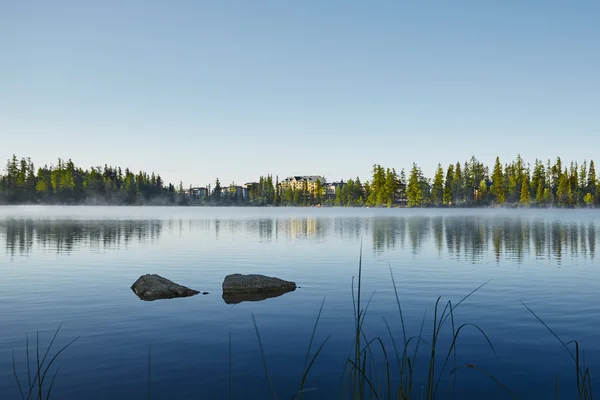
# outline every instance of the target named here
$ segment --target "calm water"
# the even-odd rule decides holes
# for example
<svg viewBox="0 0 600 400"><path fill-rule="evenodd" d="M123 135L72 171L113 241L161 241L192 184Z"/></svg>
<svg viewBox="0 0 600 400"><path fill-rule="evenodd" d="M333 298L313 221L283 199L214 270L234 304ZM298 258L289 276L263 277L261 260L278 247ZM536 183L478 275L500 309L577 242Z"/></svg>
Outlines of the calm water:
<svg viewBox="0 0 600 400"><path fill-rule="evenodd" d="M211 399L229 398L229 331L232 345L231 366L233 399L263 399L269 397L252 318L254 313L263 340L270 375L280 398L290 398L299 385L305 353L320 303L327 298L315 341L317 345L332 334L309 377L308 387L317 388L304 398L336 399L344 362L351 347L353 319L351 290L352 276L356 275L361 241L363 245L363 284L366 295L375 292L365 323L367 336L380 336L391 346L383 318L389 322L397 340L401 340L401 329L388 266L392 266L410 335L418 334L425 312L428 335L436 297L457 301L484 282L491 281L456 310L457 322L475 322L487 333L496 350L496 357L476 330L466 330L458 343L459 364L471 363L488 370L522 398L552 398L556 376L560 375L564 398L573 398L573 363L564 349L520 303L525 302L565 340L579 339L594 381L600 385L600 254L600 213L592 211L300 209L69 207L0 207L0 399L12 399L18 396L12 368L13 350L20 374L25 374L25 335L40 331L40 345L45 347L61 321L63 325L55 346L61 346L81 334L81 338L59 357L60 369L52 397L64 399L146 399L148 368L148 347L151 342L151 387L154 399L194 398ZM262 301L227 305L221 297L222 278L231 273L261 273L295 281L301 287L294 292ZM148 302L136 298L129 286L144 273L156 273L210 295ZM496 385L474 370L460 370L456 398L508 398ZM447 395L447 374L443 376L441 399Z"/></svg>

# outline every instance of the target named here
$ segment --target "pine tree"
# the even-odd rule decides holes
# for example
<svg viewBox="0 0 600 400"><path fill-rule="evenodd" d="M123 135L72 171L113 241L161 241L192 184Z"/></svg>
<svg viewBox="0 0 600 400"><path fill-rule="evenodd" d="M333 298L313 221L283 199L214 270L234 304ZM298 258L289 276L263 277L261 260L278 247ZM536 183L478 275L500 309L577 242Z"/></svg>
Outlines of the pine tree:
<svg viewBox="0 0 600 400"><path fill-rule="evenodd" d="M594 162L593 160L590 160L590 164L589 164L587 181L586 186L586 190L587 192L592 194L592 198L596 196L596 191L597 181Z"/></svg>
<svg viewBox="0 0 600 400"><path fill-rule="evenodd" d="M447 170L444 189L443 198L443 203L448 205L452 204L454 196L453 190L454 188L454 184L453 180L454 176L454 165L450 163Z"/></svg>
<svg viewBox="0 0 600 400"><path fill-rule="evenodd" d="M593 206L594 200L594 199L591 193L587 193L584 197L584 201L587 206L589 207Z"/></svg>
<svg viewBox="0 0 600 400"><path fill-rule="evenodd" d="M550 188L552 193L555 198L558 198L557 192L558 190L559 181L563 172L562 169L562 161L560 157L557 157L557 159L554 165L550 168L551 176Z"/></svg>
<svg viewBox="0 0 600 400"><path fill-rule="evenodd" d="M497 203L502 204L505 202L505 180L502 168L499 157L497 156L492 177L492 192Z"/></svg>
<svg viewBox="0 0 600 400"><path fill-rule="evenodd" d="M409 179L407 190L407 205L410 207L418 207L422 205L423 199L421 188L421 181L420 177L421 173L415 162L413 165Z"/></svg>
<svg viewBox="0 0 600 400"><path fill-rule="evenodd" d="M540 181L537 186L535 200L538 205L541 205L545 203L544 194L544 188L545 190L543 183Z"/></svg>
<svg viewBox="0 0 600 400"><path fill-rule="evenodd" d="M399 188L399 181L397 173L394 169L387 168L385 177L384 194L384 201L388 207L392 206L393 202Z"/></svg>
<svg viewBox="0 0 600 400"><path fill-rule="evenodd" d="M585 159L580 167L579 178L578 185L581 190L585 190L587 185L587 162Z"/></svg>
<svg viewBox="0 0 600 400"><path fill-rule="evenodd" d="M566 207L570 203L569 198L569 181L568 183L569 178L568 171L565 169L563 174L560 175L557 188L557 193L556 198L559 204Z"/></svg>
<svg viewBox="0 0 600 400"><path fill-rule="evenodd" d="M476 201L481 202L486 202L488 197L488 188L487 183L485 179L482 179L477 190L477 194L475 198Z"/></svg>
<svg viewBox="0 0 600 400"><path fill-rule="evenodd" d="M212 196L213 200L219 202L221 198L221 184L219 178L216 178L215 186L213 190Z"/></svg>
<svg viewBox="0 0 600 400"><path fill-rule="evenodd" d="M443 173L444 173L441 164L438 164L432 188L432 202L435 206L439 206L443 201L444 190Z"/></svg>
<svg viewBox="0 0 600 400"><path fill-rule="evenodd" d="M276 177L276 181L274 191L275 189L274 196L274 205L279 206L281 202L281 195L279 182L278 178L278 174Z"/></svg>
<svg viewBox="0 0 600 400"><path fill-rule="evenodd" d="M523 179L521 187L520 200L521 205L523 205L528 206L531 202L531 196L529 184L529 178L528 174L526 174Z"/></svg>
<svg viewBox="0 0 600 400"><path fill-rule="evenodd" d="M371 191L367 200L367 204L371 206L380 206L384 203L385 180L385 171L383 167L377 164L373 165L373 178L370 187L371 187Z"/></svg>
<svg viewBox="0 0 600 400"><path fill-rule="evenodd" d="M531 187L536 189L536 202L539 202L539 199L537 197L537 190L541 183L542 187L540 196L540 200L543 195L543 187L545 183L545 173L544 164L540 160L536 159L535 161L533 173L531 181Z"/></svg>
<svg viewBox="0 0 600 400"><path fill-rule="evenodd" d="M453 183L454 201L456 204L464 200L464 178L462 173L461 166L460 162L457 162L454 171Z"/></svg>
<svg viewBox="0 0 600 400"><path fill-rule="evenodd" d="M470 183L468 198L470 199L474 198L474 189L478 189L478 190L481 195L481 182L488 180L487 172L487 168L480 162L473 155L469 163L469 175ZM486 193L487 191L487 185L486 187ZM480 197L479 200L483 200Z"/></svg>
<svg viewBox="0 0 600 400"><path fill-rule="evenodd" d="M317 181L315 187L315 199L317 204L320 205L322 202L322 194L324 187L320 179L317 179Z"/></svg>

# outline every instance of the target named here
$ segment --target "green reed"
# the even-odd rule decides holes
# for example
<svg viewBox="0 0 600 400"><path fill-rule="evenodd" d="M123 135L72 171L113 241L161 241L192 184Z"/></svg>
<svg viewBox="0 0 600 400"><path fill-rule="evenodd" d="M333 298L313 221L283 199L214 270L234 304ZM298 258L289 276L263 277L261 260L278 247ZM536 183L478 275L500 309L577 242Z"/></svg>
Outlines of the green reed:
<svg viewBox="0 0 600 400"><path fill-rule="evenodd" d="M80 335L61 348L52 358L48 359L49 354L62 325L62 322L58 327L41 360L40 359L39 332L36 332L35 369L33 372L30 363L30 356L29 335L26 333L26 353L27 375L27 386L24 391L23 385L17 371L17 367L14 350L12 360L13 372L22 400L36 399L41 400L44 398L49 399L60 367L57 367L49 383L46 379L52 366L60 354L81 337ZM44 391L46 391L46 395L44 397ZM48 384L46 389L45 383Z"/></svg>
<svg viewBox="0 0 600 400"><path fill-rule="evenodd" d="M374 292L364 305L362 284L363 272L361 245L358 269L358 280L352 279L352 294L354 321L352 350L346 359L340 384L340 398L356 400L371 399L395 399L402 400L423 399L430 400L438 398L441 394L441 382L444 377L450 378L449 392L453 392L456 387L458 373L462 370L472 370L481 374L503 390L509 398L518 399L517 395L496 377L481 367L473 363L459 364L457 354L457 342L466 329L471 329L480 334L487 344L494 357L498 357L489 337L481 327L472 323L457 324L455 314L457 308L489 282L488 281L479 286L455 303L450 300L442 302L441 296L436 300L433 315L430 319L431 333L427 335L423 333L427 322L427 315L423 315L418 334L412 336L408 335L396 282L390 265L390 275L395 297L401 329L402 341L397 341L388 321L384 318L384 322L391 342L391 349L380 336L369 339L364 330L365 320ZM592 400L592 386L589 368L585 367L583 354L576 340L565 344L528 306L522 304L552 333L569 352L576 365L578 398L584 400ZM313 329L305 359L304 371L299 391L292 395L292 399L303 399L307 375L329 337L329 335L312 357L311 363L307 365L311 347L323 308L324 301L321 306ZM278 399L268 372L264 349L254 317L252 315L268 386L274 399ZM426 376L416 377L417 357L421 348L426 348L425 357L418 357L425 365ZM445 328L451 339L449 346L442 347L440 340ZM416 393L415 386L417 378L421 378L422 386L420 393ZM377 369L378 354L380 354L379 363L383 365L382 372ZM559 399L559 385L557 376L556 398ZM398 371L392 372L391 365L394 361ZM568 347L571 344L576 346L573 354Z"/></svg>

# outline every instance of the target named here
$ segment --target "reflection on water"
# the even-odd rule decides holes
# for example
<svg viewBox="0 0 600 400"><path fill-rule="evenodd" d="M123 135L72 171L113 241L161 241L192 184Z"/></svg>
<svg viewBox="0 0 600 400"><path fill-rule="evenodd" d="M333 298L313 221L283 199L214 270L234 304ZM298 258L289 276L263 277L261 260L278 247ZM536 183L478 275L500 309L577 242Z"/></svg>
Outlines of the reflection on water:
<svg viewBox="0 0 600 400"><path fill-rule="evenodd" d="M58 253L69 253L84 247L107 250L125 247L133 241L138 243L146 241L154 241L158 239L163 228L163 221L157 220L71 220L49 219L9 219L0 221L0 238L4 239L6 252L13 257L17 251L23 255L32 252L34 243L45 249L52 250Z"/></svg>
<svg viewBox="0 0 600 400"><path fill-rule="evenodd" d="M274 298L281 296L287 293L295 291L295 287L294 289L280 290L276 290L267 292L245 293L223 293L222 296L223 299L226 304L238 304L244 302L255 302L262 301L267 299Z"/></svg>
<svg viewBox="0 0 600 400"><path fill-rule="evenodd" d="M60 253L68 253L84 247L95 249L109 250L127 246L131 242L157 241L164 230L182 235L188 232L206 232L217 240L224 235L240 234L257 238L262 242L297 241L324 241L336 238L347 241L358 241L362 238L371 238L372 249L376 254L399 248L409 250L417 254L426 246L433 246L433 250L439 254L445 251L451 258L475 263L482 259L486 252L492 252L498 261L504 256L521 262L525 256L532 255L539 259L552 259L558 263L566 257L582 257L594 260L598 238L597 229L593 222L580 221L574 222L546 219L530 219L518 217L497 217L484 215L462 216L350 217L225 219L108 220L14 219L0 220L0 240L4 241L7 254L13 256L17 253L26 254L32 252L34 243L42 248Z"/></svg>

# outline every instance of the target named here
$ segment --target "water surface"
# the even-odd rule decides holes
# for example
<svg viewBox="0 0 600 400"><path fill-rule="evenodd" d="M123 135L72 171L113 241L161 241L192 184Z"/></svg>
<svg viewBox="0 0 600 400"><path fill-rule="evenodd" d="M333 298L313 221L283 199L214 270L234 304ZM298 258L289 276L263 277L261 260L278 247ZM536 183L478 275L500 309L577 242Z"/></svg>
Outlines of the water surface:
<svg viewBox="0 0 600 400"><path fill-rule="evenodd" d="M146 398L148 383L148 349L151 342L151 398L229 398L230 367L233 399L259 399L270 398L251 315L256 317L272 381L280 398L290 398L299 385L308 341L322 300L326 301L314 343L318 344L331 335L311 373L305 398L326 399L339 397L338 385L352 342L353 315L351 285L357 270L362 241L364 302L375 291L365 323L367 336L380 336L392 351L384 316L399 342L402 332L390 276L390 265L394 274L409 335L418 334L424 314L428 335L436 297L455 302L486 281L490 281L456 310L457 322L475 322L487 333L495 348L496 357L483 337L474 330L465 330L458 343L459 363L471 363L490 372L522 398L552 398L558 374L564 398L572 398L573 362L557 341L521 304L525 302L566 341L577 339L584 348L586 361L597 383L600 366L600 307L598 257L600 214L591 210L464 210L122 207L0 207L0 328L0 394L7 399L19 397L12 366L13 350L19 373L25 378L25 336L34 344L36 330L40 333L40 346L45 347L59 324L63 324L56 344L58 348L79 335L83 336L59 357L60 370L53 391L53 398L124 399ZM300 287L296 291L261 301L226 304L221 295L222 278L231 273L260 273L295 281ZM211 294L171 300L141 301L130 289L132 282L145 273L156 273L179 283ZM456 398L508 398L493 382L473 370L459 371ZM448 395L448 373L442 379L440 399ZM229 363L229 334L232 353Z"/></svg>

